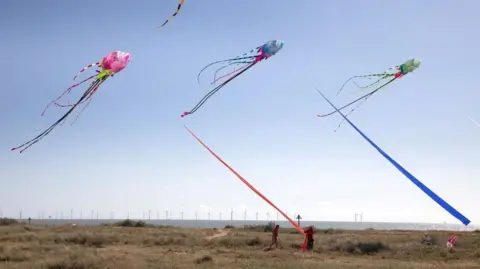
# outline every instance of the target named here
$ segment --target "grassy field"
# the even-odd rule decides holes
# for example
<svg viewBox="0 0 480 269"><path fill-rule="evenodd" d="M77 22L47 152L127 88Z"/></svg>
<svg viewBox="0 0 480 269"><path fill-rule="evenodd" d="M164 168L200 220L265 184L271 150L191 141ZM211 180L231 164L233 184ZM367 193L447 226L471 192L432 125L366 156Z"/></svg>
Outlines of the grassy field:
<svg viewBox="0 0 480 269"><path fill-rule="evenodd" d="M300 248L304 238L298 232L288 229L281 229L279 239L280 249L267 250L272 235L260 229L190 229L167 227L120 227L110 226L88 227L73 226L41 227L22 224L0 225L0 268L35 268L58 269L112 268L117 269L150 268L263 268L287 268L291 269L302 268L413 268L417 269L428 268L436 269L445 268L480 268L480 232L458 232L457 247L450 251L445 248L445 243L452 232L428 232L436 242L430 247L420 243L423 232L413 231L377 231L373 230L359 231L318 230L315 236L315 247L312 253L301 253Z"/></svg>

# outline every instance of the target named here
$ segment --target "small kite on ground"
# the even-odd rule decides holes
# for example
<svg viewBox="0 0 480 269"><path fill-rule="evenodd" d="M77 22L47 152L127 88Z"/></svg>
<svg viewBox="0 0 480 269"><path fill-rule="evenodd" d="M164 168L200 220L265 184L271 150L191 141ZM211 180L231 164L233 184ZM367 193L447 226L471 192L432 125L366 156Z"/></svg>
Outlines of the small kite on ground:
<svg viewBox="0 0 480 269"><path fill-rule="evenodd" d="M71 86L63 93L46 107L42 114L42 117L49 106L53 104L59 107L71 107L65 114L47 129L33 139L17 147L11 149L12 151L24 148L19 152L21 153L31 146L33 145L49 134L56 126L63 123L70 114L74 111L76 107L83 103L88 102L83 108L77 117L77 118L90 103L94 95L102 84L110 77L124 69L128 64L130 59L130 55L131 54L119 51L115 51L105 56L102 61L91 64L83 68L74 78L73 81L82 73L90 68L95 67L101 68L102 70L96 70L97 74L91 76L78 83ZM69 94L72 89L92 79L94 79L90 85L76 103L71 105L69 104L59 104L58 102L65 94Z"/></svg>
<svg viewBox="0 0 480 269"><path fill-rule="evenodd" d="M218 64L224 64L220 67L215 71L214 80L210 83L213 84L220 80L227 79L213 89L197 103L195 107L189 111L182 114L181 117L195 113L210 97L227 84L259 62L267 59L279 52L283 48L284 42L277 40L272 40L248 52L234 58L218 61L211 63L202 69L196 78L200 82L199 80L201 73L209 67ZM222 70L228 67L232 67L233 66L238 66L238 68L234 68L234 71L228 73L217 78L217 73Z"/></svg>

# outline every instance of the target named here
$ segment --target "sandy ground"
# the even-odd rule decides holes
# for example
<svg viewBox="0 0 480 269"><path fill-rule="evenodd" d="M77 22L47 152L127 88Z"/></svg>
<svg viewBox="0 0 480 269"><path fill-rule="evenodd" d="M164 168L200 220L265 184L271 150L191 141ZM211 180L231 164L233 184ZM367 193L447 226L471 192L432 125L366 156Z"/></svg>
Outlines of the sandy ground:
<svg viewBox="0 0 480 269"><path fill-rule="evenodd" d="M211 240L217 238L227 236L230 232L230 230L221 229L219 230L218 230L216 234L209 236L206 237L207 240Z"/></svg>

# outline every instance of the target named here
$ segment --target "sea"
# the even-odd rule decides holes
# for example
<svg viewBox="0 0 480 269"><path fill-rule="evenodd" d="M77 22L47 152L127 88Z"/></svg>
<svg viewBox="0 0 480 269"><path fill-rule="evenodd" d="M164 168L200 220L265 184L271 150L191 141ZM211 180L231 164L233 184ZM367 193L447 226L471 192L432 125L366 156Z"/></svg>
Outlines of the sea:
<svg viewBox="0 0 480 269"><path fill-rule="evenodd" d="M300 225L304 227L312 225L318 229L333 229L356 230L374 229L377 230L439 230L468 231L479 230L480 226L465 226L461 224L455 224L411 223L399 223L377 222L344 222L322 221L301 221ZM142 220L149 224L159 226L170 226L188 228L223 228L228 225L236 227L243 227L247 225L264 225L273 222L283 228L289 228L293 226L287 221L236 220L195 220L163 219L157 219L153 220ZM31 224L38 225L45 225L52 226L72 224L79 226L96 226L106 224L112 224L123 220L115 219L31 219ZM21 222L29 222L25 219L22 219Z"/></svg>

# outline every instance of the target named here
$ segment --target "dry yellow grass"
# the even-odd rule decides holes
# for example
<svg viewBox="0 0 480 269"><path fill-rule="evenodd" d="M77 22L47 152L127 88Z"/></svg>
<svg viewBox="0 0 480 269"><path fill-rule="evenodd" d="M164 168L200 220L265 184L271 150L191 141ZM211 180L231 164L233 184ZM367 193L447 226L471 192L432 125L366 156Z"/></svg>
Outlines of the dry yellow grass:
<svg viewBox="0 0 480 269"><path fill-rule="evenodd" d="M26 268L65 269L107 268L118 269L151 268L222 268L226 269L241 268L287 268L291 269L342 268L410 268L415 269L430 268L434 269L449 268L480 268L480 233L470 232L458 232L458 246L452 251L445 250L445 242L451 232L431 232L430 234L438 243L430 247L420 244L422 232L410 231L317 231L314 251L310 253L301 253L302 236L291 230L281 229L279 240L281 245L279 249L266 251L271 238L269 233L239 229L232 229L225 236L210 237L223 231L208 229L156 228L119 227L74 227L70 226L56 227L38 227L18 224L0 227L0 268ZM374 251L367 254L368 250Z"/></svg>

